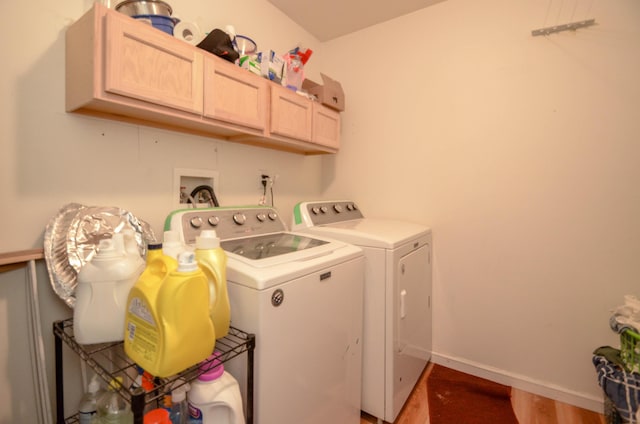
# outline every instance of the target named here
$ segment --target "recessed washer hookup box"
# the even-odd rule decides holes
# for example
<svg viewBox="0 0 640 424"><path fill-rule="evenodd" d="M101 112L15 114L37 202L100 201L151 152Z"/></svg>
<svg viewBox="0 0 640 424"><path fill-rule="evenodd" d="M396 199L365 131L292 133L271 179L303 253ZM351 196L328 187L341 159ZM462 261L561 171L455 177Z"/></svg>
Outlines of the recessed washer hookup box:
<svg viewBox="0 0 640 424"><path fill-rule="evenodd" d="M324 84L322 85L313 81L306 79L303 81L302 88L306 90L310 94L315 95L320 103L326 106L339 111L345 111L345 97L343 89L339 82L321 73L321 76Z"/></svg>

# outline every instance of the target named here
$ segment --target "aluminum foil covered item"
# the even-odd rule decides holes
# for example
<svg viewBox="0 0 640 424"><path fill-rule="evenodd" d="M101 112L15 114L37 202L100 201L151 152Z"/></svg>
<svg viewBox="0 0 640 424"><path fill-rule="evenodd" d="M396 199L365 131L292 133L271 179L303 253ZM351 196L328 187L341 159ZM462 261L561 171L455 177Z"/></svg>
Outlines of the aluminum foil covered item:
<svg viewBox="0 0 640 424"><path fill-rule="evenodd" d="M116 207L89 207L74 203L70 203L61 208L57 215L51 219L46 228L44 239L44 252L51 284L57 295L71 307L75 306L75 290L77 283L77 275L84 265L92 259L96 252L100 240L111 237L126 228L133 229L142 258L146 255L147 244L156 242L156 238L150 226L127 211Z"/></svg>

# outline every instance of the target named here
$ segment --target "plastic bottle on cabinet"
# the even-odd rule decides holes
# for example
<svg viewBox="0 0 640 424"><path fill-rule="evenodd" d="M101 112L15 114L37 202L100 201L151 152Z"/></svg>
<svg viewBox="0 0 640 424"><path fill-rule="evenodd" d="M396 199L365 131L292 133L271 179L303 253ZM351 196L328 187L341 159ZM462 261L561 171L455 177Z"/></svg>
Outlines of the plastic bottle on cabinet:
<svg viewBox="0 0 640 424"><path fill-rule="evenodd" d="M104 239L99 242L95 256L79 272L77 278L78 284L76 290L76 304L74 310L74 335L77 342L81 344L90 344L123 340L123 327L126 311L126 302L129 292L144 269L145 263L139 253L133 254L126 253L123 234L115 233L111 239Z"/></svg>
<svg viewBox="0 0 640 424"><path fill-rule="evenodd" d="M100 395L100 384L98 380L98 375L94 374L88 386L87 392L83 396L80 402L78 410L79 414L79 424L91 424L96 416L97 412L97 402Z"/></svg>
<svg viewBox="0 0 640 424"><path fill-rule="evenodd" d="M192 424L245 424L241 395L238 384L234 377L224 370L224 366L218 359L216 354L209 356L208 361L201 364L201 370L207 370L191 383L191 388L188 393L189 410Z"/></svg>
<svg viewBox="0 0 640 424"><path fill-rule="evenodd" d="M126 354L147 372L156 377L169 377L203 360L212 352L215 344L215 332L209 316L209 292L207 278L198 266L193 252L182 252L179 256L178 267L174 268L175 261L166 255L157 255L147 266L141 277L131 290L127 303L128 304L124 344Z"/></svg>
<svg viewBox="0 0 640 424"><path fill-rule="evenodd" d="M220 246L220 239L218 238L215 230L204 230L196 238L196 244L195 253L197 261L205 273L209 282L210 304L210 314L215 330L217 339L223 337L228 334L230 323L230 306L227 287L226 272L227 256L224 250Z"/></svg>
<svg viewBox="0 0 640 424"><path fill-rule="evenodd" d="M97 402L97 424L133 424L133 414L127 401L117 393L117 389L122 385L122 377L118 377L112 380L107 391L100 396Z"/></svg>

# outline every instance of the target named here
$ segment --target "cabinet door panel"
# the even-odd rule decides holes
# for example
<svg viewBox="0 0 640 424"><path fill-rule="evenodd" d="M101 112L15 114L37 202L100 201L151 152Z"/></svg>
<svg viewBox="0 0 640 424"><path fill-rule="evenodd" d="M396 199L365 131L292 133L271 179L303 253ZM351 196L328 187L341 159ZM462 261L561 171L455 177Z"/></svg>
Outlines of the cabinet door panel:
<svg viewBox="0 0 640 424"><path fill-rule="evenodd" d="M313 135L312 142L337 149L340 147L340 114L336 111L315 103L313 105Z"/></svg>
<svg viewBox="0 0 640 424"><path fill-rule="evenodd" d="M271 92L271 133L289 137L305 141L311 141L312 123L312 103L307 99L286 88L273 86Z"/></svg>
<svg viewBox="0 0 640 424"><path fill-rule="evenodd" d="M105 47L105 91L189 112L202 114L202 54L193 49L191 45L184 43L170 43L167 35L159 30L136 21L124 15L109 14L105 15L105 38L108 42Z"/></svg>
<svg viewBox="0 0 640 424"><path fill-rule="evenodd" d="M231 64L206 56L204 64L204 116L207 117L262 130L266 128L266 120L268 104L268 81L254 75Z"/></svg>

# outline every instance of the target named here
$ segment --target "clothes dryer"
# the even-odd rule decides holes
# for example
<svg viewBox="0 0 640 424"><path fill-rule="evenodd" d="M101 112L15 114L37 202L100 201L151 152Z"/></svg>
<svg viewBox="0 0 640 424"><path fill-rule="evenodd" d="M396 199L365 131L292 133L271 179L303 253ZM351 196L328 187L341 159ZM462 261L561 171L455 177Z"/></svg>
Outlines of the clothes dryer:
<svg viewBox="0 0 640 424"><path fill-rule="evenodd" d="M308 233L316 237L328 237L359 246L364 251L365 261L362 410L382 421L394 422L431 357L432 343L432 266L431 262L432 242L431 231L428 227L403 221L365 217L354 201L315 201L298 203L294 209L292 231Z"/></svg>
<svg viewBox="0 0 640 424"><path fill-rule="evenodd" d="M362 338L364 259L361 248L321 236L288 232L276 209L263 207L225 208L179 210L171 214L165 222L165 230L177 230L186 246L194 246L196 237L204 229L215 229L227 256L227 280L232 326L256 335L254 386L254 422L260 424L323 424L330 423L359 424L362 363ZM245 365L238 357L229 361L229 371L238 379L246 402Z"/></svg>

